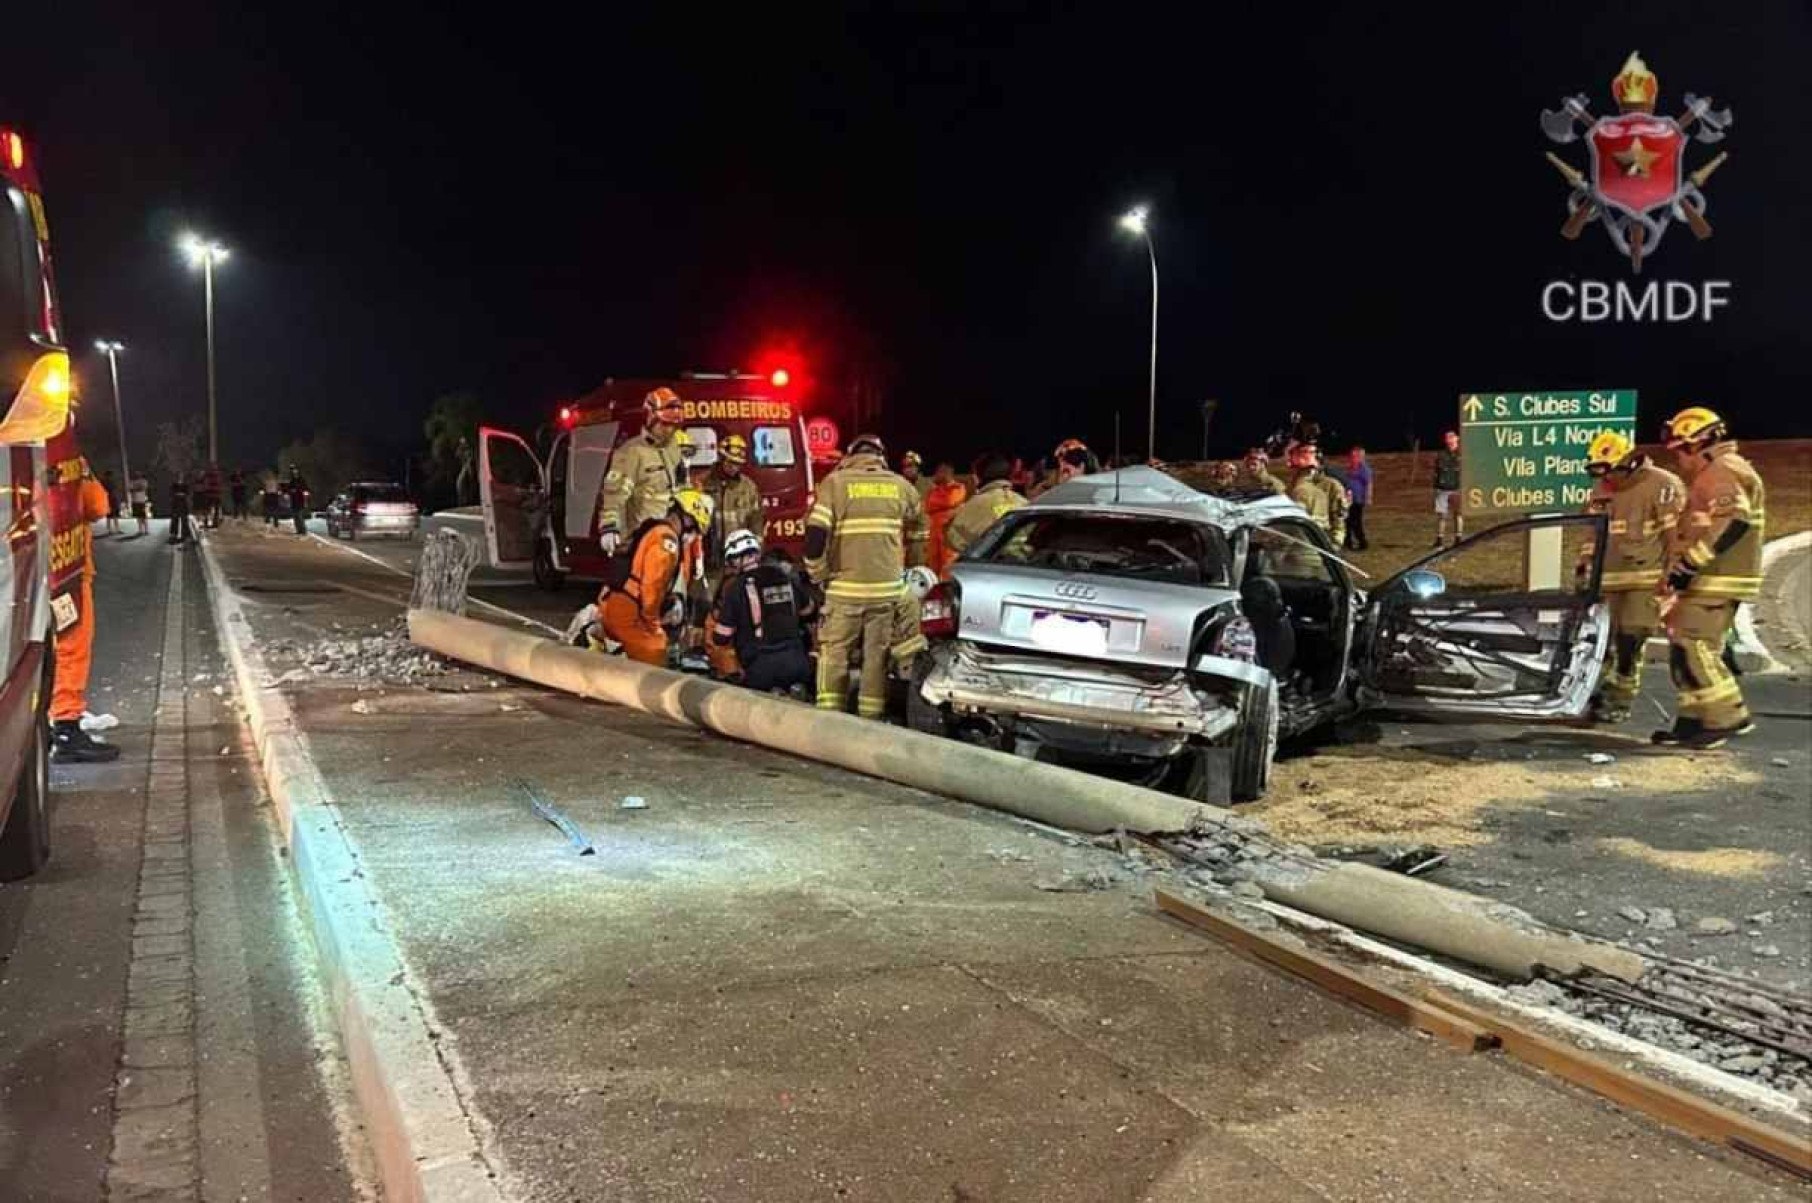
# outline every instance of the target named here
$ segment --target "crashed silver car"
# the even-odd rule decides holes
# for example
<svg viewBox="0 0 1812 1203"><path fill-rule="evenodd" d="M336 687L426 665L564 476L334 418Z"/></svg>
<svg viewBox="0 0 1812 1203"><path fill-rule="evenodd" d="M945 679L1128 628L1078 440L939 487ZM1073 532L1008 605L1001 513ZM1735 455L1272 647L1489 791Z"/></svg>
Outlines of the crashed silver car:
<svg viewBox="0 0 1812 1203"><path fill-rule="evenodd" d="M1575 719L1584 714L1599 677L1610 621L1599 597L1603 518L1559 514L1507 523L1437 552L1368 592L1303 509L1283 497L1225 498L1209 495L1148 467L1072 479L1006 516L977 541L924 603L926 629L934 644L907 697L913 726L1026 755L1100 769L1207 801L1256 799L1266 791L1279 738L1303 734L1367 706L1471 721Z"/></svg>

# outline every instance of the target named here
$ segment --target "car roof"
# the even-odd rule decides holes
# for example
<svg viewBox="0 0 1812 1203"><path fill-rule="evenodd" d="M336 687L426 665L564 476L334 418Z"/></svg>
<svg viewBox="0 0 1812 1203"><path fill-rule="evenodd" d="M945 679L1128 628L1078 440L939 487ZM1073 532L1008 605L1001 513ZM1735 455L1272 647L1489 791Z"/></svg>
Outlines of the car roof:
<svg viewBox="0 0 1812 1203"><path fill-rule="evenodd" d="M1226 530L1259 525L1282 518L1307 516L1305 510L1283 495L1269 495L1250 500L1220 497L1197 490L1165 472L1144 465L1076 477L1041 494L1026 509L1033 510L1062 509L1149 515L1191 522L1207 522Z"/></svg>

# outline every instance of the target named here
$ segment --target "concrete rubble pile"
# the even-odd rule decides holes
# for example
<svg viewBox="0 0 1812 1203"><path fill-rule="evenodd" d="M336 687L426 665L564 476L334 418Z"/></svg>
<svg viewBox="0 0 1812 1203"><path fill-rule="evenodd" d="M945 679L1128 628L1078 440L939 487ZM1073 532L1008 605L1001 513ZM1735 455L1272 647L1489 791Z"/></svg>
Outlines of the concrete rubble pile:
<svg viewBox="0 0 1812 1203"><path fill-rule="evenodd" d="M361 681L392 685L408 685L452 672L454 667L440 657L410 643L405 622L399 619L371 625L372 634L340 633L341 628L335 623L332 634L317 640L274 639L264 646L265 661L281 673L274 683L285 684L312 679L335 679Z"/></svg>
<svg viewBox="0 0 1812 1203"><path fill-rule="evenodd" d="M1537 981L1509 987L1507 992L1518 1001L1554 1009L1739 1076L1764 1083L1812 1109L1812 1061L1634 1005L1576 992L1560 982ZM1696 984L1659 969L1646 976L1643 984L1690 998L1713 1001L1712 997L1692 987ZM1776 1012L1785 1020L1783 1009L1771 998L1761 993L1739 998L1742 1004L1765 1013Z"/></svg>

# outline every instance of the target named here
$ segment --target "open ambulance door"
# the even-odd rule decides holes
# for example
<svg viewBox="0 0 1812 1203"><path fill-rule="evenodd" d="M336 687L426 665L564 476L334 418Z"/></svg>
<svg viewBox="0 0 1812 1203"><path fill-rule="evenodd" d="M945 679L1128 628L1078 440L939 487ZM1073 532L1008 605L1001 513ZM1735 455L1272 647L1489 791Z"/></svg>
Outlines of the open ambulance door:
<svg viewBox="0 0 1812 1203"><path fill-rule="evenodd" d="M483 426L479 432L479 483L488 561L492 568L509 569L530 567L546 515L547 483L545 469L529 444L515 433Z"/></svg>
<svg viewBox="0 0 1812 1203"><path fill-rule="evenodd" d="M1395 710L1483 721L1569 719L1584 715L1598 683L1609 639L1609 612L1599 593L1605 542L1605 519L1600 515L1541 516L1495 527L1426 558L1387 581L1371 594L1357 652L1361 701ZM1559 579L1529 562L1543 543L1551 549L1558 543Z"/></svg>
<svg viewBox="0 0 1812 1203"><path fill-rule="evenodd" d="M596 544L596 520L602 484L610 463L620 426L616 420L577 425L569 433L569 458L566 475L563 535L569 541Z"/></svg>

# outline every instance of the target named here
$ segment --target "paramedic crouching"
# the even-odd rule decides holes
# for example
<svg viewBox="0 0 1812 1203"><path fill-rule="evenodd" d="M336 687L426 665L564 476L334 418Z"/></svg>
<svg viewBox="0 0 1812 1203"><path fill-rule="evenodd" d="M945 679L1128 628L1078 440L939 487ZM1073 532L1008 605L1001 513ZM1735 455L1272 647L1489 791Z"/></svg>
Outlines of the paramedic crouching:
<svg viewBox="0 0 1812 1203"><path fill-rule="evenodd" d="M758 539L748 530L732 532L725 546L726 565L735 575L727 576L718 600L711 638L721 647L733 647L745 687L761 691L803 694L815 677L806 640L807 624L817 608L812 592L798 571L780 555L763 556Z"/></svg>

